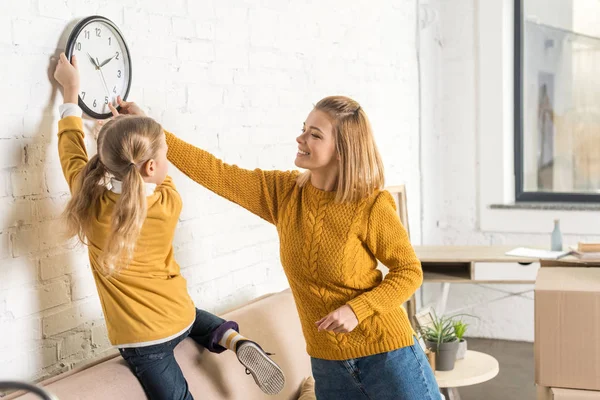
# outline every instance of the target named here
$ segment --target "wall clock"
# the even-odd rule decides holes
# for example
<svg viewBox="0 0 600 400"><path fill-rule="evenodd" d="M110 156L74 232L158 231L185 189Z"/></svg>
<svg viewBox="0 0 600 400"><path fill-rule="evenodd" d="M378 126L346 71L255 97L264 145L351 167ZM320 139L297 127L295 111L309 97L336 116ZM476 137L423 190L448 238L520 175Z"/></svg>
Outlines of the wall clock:
<svg viewBox="0 0 600 400"><path fill-rule="evenodd" d="M105 119L112 116L108 106L109 102L116 106L116 99L118 95L126 101L131 86L132 66L130 52L122 34L116 25L107 18L100 16L90 16L79 22L72 31L67 42L65 54L70 61L74 54L78 59L80 79L79 105L86 114L95 119Z"/></svg>

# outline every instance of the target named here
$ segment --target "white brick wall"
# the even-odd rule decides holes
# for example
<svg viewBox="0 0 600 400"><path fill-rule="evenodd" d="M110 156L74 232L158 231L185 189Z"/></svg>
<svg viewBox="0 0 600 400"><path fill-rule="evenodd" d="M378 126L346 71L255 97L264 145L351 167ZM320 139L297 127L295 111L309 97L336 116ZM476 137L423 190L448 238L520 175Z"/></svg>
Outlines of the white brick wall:
<svg viewBox="0 0 600 400"><path fill-rule="evenodd" d="M418 84L416 53L416 4L414 0L362 2L331 1L324 4L307 1L197 1L171 0L167 8L161 0L108 0L100 3L86 0L47 0L41 1L3 0L0 21L0 92L5 93L0 108L0 379L37 379L52 375L111 350L84 248L61 238L59 217L68 195L56 153L57 108L62 99L49 77L50 57L63 47L75 19L99 13L112 19L122 29L133 55L133 87L130 98L145 106L153 117L185 139L243 167L293 169L295 139L309 110L323 96L342 93L357 98L369 113L387 169L388 184L407 183L410 200L411 227L418 238L420 227ZM199 187L173 169L172 173L185 202L175 241L176 253L196 305L218 313L264 293L285 288L286 281L279 263L276 230L256 217ZM87 138L89 151L94 153L93 139Z"/></svg>

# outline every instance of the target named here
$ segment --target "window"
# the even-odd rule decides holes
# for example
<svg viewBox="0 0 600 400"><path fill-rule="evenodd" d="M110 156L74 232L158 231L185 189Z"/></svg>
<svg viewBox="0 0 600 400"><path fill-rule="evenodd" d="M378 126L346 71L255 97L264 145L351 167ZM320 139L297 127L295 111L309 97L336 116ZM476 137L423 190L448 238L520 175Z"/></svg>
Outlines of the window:
<svg viewBox="0 0 600 400"><path fill-rule="evenodd" d="M594 0L515 0L515 92L515 201L600 202L600 3Z"/></svg>

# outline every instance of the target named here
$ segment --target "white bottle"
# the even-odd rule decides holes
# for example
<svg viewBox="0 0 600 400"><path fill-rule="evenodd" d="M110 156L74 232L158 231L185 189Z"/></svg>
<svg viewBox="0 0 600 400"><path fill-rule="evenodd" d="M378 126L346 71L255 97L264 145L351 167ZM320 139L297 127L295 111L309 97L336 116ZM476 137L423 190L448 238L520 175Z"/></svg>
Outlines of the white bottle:
<svg viewBox="0 0 600 400"><path fill-rule="evenodd" d="M563 249L562 238L562 234L560 230L560 220L555 218L554 223L554 228L551 235L551 250L554 251L562 251Z"/></svg>

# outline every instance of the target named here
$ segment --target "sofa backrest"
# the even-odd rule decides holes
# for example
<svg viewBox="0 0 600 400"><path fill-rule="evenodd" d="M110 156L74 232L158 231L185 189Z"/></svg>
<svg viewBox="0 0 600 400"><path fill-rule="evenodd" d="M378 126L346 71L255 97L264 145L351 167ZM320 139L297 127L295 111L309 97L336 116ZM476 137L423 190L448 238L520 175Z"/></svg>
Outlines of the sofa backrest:
<svg viewBox="0 0 600 400"><path fill-rule="evenodd" d="M311 374L310 359L306 353L306 347L293 298L289 290L272 295L268 295L223 315L225 319L238 321L242 334L256 341L267 351L276 354L272 357L282 368L286 376L286 383L283 391L275 396L267 396L256 385L252 377L247 375L234 353L228 351L221 354L213 354L198 346L189 338L180 343L175 350L175 356L184 373L192 394L196 399L221 400L255 400L262 399L291 400L297 398L302 380ZM112 399L141 400L146 398L142 387L119 355L107 360L73 371L62 374L40 383L60 400L81 400ZM32 394L19 395L15 394L5 399L33 400L39 398Z"/></svg>

